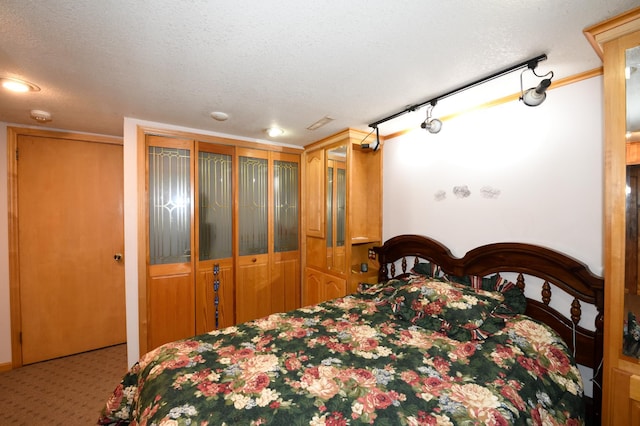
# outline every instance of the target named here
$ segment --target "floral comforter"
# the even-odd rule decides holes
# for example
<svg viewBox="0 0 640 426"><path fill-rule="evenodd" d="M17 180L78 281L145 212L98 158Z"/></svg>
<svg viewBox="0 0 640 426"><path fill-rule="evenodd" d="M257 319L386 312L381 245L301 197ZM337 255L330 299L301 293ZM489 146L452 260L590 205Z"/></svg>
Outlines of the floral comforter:
<svg viewBox="0 0 640 426"><path fill-rule="evenodd" d="M490 295L464 290L461 295L457 285L445 284L414 276L406 280L382 285L366 292L283 313L164 345L144 355L125 376L104 407L97 423L120 425L349 425L360 424L403 425L584 424L584 408L580 375L565 344L551 329L521 314L498 314ZM452 333L451 313L459 309L482 311L485 307L490 310L472 321L475 325L497 315L501 326L479 334ZM461 327L470 328L468 314ZM406 310L421 313L410 318Z"/></svg>

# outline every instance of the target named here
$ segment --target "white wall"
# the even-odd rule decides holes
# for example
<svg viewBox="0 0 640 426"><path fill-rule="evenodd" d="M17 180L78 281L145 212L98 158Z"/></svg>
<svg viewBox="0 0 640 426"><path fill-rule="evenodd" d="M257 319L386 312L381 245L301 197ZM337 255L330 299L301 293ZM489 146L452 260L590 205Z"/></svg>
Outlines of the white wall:
<svg viewBox="0 0 640 426"><path fill-rule="evenodd" d="M536 108L528 107L517 101L465 114L444 122L440 134L430 134L416 126L417 130L386 142L384 146L383 240L405 233L422 234L438 240L459 257L475 247L488 243L511 241L539 244L566 253L586 263L595 274L602 275L603 211L603 144L602 77L597 77L549 91L546 102ZM467 198L458 198L453 192L453 187L466 185L471 193ZM496 198L484 198L482 189L500 192ZM444 200L435 199L438 193L444 194Z"/></svg>

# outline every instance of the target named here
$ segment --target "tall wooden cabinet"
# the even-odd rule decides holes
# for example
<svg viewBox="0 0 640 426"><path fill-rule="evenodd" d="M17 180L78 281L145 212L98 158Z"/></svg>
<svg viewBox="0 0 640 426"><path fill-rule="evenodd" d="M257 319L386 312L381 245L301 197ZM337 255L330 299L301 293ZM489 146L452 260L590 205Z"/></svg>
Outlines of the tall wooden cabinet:
<svg viewBox="0 0 640 426"><path fill-rule="evenodd" d="M139 222L141 255L139 293L140 346L142 354L163 343L191 336L300 306L301 275L300 270L300 152L296 150L241 142L227 139L169 132L165 134L141 129L139 137L139 177L140 210Z"/></svg>
<svg viewBox="0 0 640 426"><path fill-rule="evenodd" d="M604 229L605 273L605 324L603 378L603 401L602 422L609 425L640 425L640 318L640 296L638 278L638 208L630 202L637 200L634 173L627 173L627 168L639 162L635 153L640 138L640 7L619 16L586 29L585 34L603 61L604 73L605 165Z"/></svg>
<svg viewBox="0 0 640 426"><path fill-rule="evenodd" d="M373 135L352 129L348 129L306 147L302 158L304 182L303 203L303 266L302 305L309 305L355 292L359 282L376 282L378 268L372 248L381 244L382 212L382 150L362 149L362 144L371 142Z"/></svg>

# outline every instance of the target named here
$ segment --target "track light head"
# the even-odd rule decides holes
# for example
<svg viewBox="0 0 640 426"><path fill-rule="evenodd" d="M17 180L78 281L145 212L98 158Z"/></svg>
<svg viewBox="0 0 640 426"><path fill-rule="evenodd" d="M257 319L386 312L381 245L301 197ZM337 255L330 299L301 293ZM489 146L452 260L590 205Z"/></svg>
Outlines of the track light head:
<svg viewBox="0 0 640 426"><path fill-rule="evenodd" d="M530 65L529 68L536 77L550 77L542 79L540 82L535 88L531 88L524 91L523 86L523 81L522 76L526 70L523 70L520 77L521 87L521 97L518 99L528 106L539 106L546 98L546 91L551 84L551 78L553 78L553 72L551 71L544 75L539 75L535 72L535 68Z"/></svg>
<svg viewBox="0 0 640 426"><path fill-rule="evenodd" d="M436 104L438 100L434 100L427 107L426 119L421 124L421 128L426 130L433 134L437 134L441 130L442 126L441 120L432 118L432 111Z"/></svg>
<svg viewBox="0 0 640 426"><path fill-rule="evenodd" d="M442 123L439 119L435 119L431 118L433 119L428 119L424 121L421 125L421 128L425 129L431 133L434 134L438 133L441 129L442 127Z"/></svg>
<svg viewBox="0 0 640 426"><path fill-rule="evenodd" d="M541 104L546 98L546 92L547 88L551 85L551 79L543 79L536 88L531 88L526 91L522 94L521 99L525 105L530 106L537 106Z"/></svg>

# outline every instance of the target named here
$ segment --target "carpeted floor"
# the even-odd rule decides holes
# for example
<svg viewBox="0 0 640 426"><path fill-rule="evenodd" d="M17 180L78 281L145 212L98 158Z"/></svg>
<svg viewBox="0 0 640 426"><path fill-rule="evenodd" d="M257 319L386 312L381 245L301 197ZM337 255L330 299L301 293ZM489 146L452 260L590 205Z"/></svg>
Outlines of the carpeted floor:
<svg viewBox="0 0 640 426"><path fill-rule="evenodd" d="M95 425L102 407L127 370L126 344L122 344L102 349L40 363L29 365L0 374L0 425L22 426L57 425L74 426Z"/></svg>

